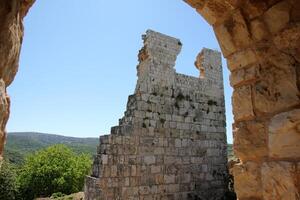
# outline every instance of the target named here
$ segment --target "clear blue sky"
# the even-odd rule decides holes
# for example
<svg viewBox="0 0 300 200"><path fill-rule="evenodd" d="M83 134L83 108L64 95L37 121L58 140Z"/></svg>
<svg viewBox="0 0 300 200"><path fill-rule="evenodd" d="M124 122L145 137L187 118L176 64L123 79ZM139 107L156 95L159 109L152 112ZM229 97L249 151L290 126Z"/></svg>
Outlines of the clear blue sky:
<svg viewBox="0 0 300 200"><path fill-rule="evenodd" d="M197 76L198 72L194 66L195 57L203 47L219 49L219 45L211 28L195 10L180 0L139 0L117 1L91 0L54 0L48 1L38 0L25 19L25 36L22 49L19 71L14 81L8 90L12 100L10 117L7 128L8 131L34 131L59 134L78 137L97 137L102 134L108 134L111 126L115 126L125 110L128 95L133 93L137 77L136 76L137 54L142 45L141 35L149 28L181 39L183 48L176 65L177 72ZM229 75L224 58L223 61L225 87L228 141L232 142L231 126L232 122L231 105L231 89L228 81Z"/></svg>

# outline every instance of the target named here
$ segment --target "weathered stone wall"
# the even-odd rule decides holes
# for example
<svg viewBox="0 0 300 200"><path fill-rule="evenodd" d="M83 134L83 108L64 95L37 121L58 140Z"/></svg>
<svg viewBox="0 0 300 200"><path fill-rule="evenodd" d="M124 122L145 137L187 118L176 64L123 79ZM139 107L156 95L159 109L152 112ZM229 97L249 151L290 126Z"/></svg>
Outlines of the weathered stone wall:
<svg viewBox="0 0 300 200"><path fill-rule="evenodd" d="M239 199L292 200L300 199L300 102L299 98L300 76L300 0L269 0L265 1L243 0L185 0L192 6L212 25L224 55L226 57L231 74L230 81L234 90L232 98L234 118L235 122L233 126L234 136L234 153L242 162L234 168L235 190Z"/></svg>
<svg viewBox="0 0 300 200"><path fill-rule="evenodd" d="M201 59L197 59L197 66L202 66L207 75L201 79L175 73L174 67L177 56L181 49L181 42L174 38L149 30L144 37L144 46L139 54L138 79L135 93L128 98L127 109L124 117L120 120L119 125L111 129L111 135L100 136L100 144L93 165L93 173L87 178L85 192L86 200L99 199L176 199L180 200L189 199L220 199L224 194L226 187L227 168L224 99L222 78L221 53L203 48Z"/></svg>
<svg viewBox="0 0 300 200"><path fill-rule="evenodd" d="M223 54L227 58L231 74L231 83L234 88L233 107L235 118L234 131L234 145L236 154L241 158L241 164L235 169L235 188L240 199L299 199L300 176L299 167L299 107L300 70L299 63L300 31L299 26L300 14L300 0L267 0L263 1L255 0L185 0L201 14L213 27L222 49ZM0 0L0 7L0 150L0 161L2 157L2 153L5 140L5 127L9 113L9 99L6 92L6 87L11 83L17 70L19 53L23 34L22 20L34 0Z"/></svg>
<svg viewBox="0 0 300 200"><path fill-rule="evenodd" d="M10 101L6 89L10 84L13 80L18 69L19 56L23 35L23 26L22 21L28 10L32 4L33 4L34 0L1 0L0 3L0 167L1 165L2 157L4 145L6 137L5 127L9 116L9 111Z"/></svg>

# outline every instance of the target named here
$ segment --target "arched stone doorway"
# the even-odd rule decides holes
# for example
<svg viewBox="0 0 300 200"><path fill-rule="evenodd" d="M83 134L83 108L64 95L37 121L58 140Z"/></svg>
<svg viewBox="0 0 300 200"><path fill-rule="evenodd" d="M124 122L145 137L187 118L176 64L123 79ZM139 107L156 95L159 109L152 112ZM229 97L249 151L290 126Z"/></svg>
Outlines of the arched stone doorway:
<svg viewBox="0 0 300 200"><path fill-rule="evenodd" d="M300 2L296 0L278 0L258 1L248 0L244 1L234 0L185 0L194 8L212 25L221 47L223 54L227 59L229 68L231 72L231 84L234 89L233 98L233 111L235 120L234 127L234 151L242 162L234 168L235 182L235 188L239 199L299 199L300 189L300 111L299 91L300 87ZM6 92L6 88L12 81L17 71L19 54L21 46L23 31L22 19L34 1L30 0L2 0L0 4L0 106L0 155L2 155L5 139L5 127L9 114L9 98Z"/></svg>

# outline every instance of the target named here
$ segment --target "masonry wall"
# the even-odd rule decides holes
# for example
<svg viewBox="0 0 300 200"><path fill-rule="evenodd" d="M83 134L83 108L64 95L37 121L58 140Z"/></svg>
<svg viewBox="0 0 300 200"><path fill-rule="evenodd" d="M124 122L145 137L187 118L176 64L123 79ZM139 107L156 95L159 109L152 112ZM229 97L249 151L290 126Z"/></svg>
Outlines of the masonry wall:
<svg viewBox="0 0 300 200"><path fill-rule="evenodd" d="M235 117L234 131L234 146L235 154L240 158L241 163L235 167L235 189L240 200L245 199L299 199L300 189L300 164L299 149L300 139L299 135L300 129L299 93L300 89L300 55L299 51L300 41L299 15L300 1L296 0L272 0L262 1L240 0L184 0L197 10L213 28L222 50L224 57L228 59L229 68L232 73L231 78L231 84L234 88L233 103L233 109ZM23 18L35 0L8 0L0 2L0 80L0 167L5 139L5 128L9 113L9 107L10 101L6 91L7 86L12 82L18 68L18 60L23 34ZM92 184L97 182L92 179L87 179Z"/></svg>
<svg viewBox="0 0 300 200"><path fill-rule="evenodd" d="M200 79L176 73L174 69L176 58L181 49L181 42L177 39L149 30L143 37L144 47L139 51L138 79L135 93L129 97L124 117L119 120L119 125L112 128L110 135L100 136L100 142L94 162L92 175L86 178L85 195L87 200L100 199L178 199L182 200L189 199L220 199L226 190L227 164L225 122L224 94L222 79L221 56L219 52L207 49L202 50L197 59L196 66L201 66L205 71L205 77Z"/></svg>
<svg viewBox="0 0 300 200"><path fill-rule="evenodd" d="M228 67L231 72L230 81L233 91L232 99L234 119L233 130L234 142L233 149L240 162L233 169L236 192L239 200L255 199L260 200L300 200L300 194L300 14L300 0L271 0L263 1L241 0L225 0L221 1L213 0L185 0L200 13L213 28L225 58L227 58Z"/></svg>

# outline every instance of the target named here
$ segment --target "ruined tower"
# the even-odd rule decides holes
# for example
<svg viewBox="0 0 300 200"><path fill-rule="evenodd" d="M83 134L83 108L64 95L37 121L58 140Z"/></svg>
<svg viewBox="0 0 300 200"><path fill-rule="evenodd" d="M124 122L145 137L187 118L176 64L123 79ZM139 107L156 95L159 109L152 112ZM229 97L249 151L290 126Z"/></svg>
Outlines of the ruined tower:
<svg viewBox="0 0 300 200"><path fill-rule="evenodd" d="M134 199L173 199L183 200L192 199L220 199L226 190L227 164L224 96L221 59L221 54L213 50L205 49L198 55L195 65L201 72L201 78L192 77L176 73L174 68L176 59L182 47L180 40L149 30L143 36L144 46L139 53L139 63L137 67L138 79L134 94L129 97L124 117L119 120L119 126L112 127L110 135L100 136L100 143L94 161L92 175L86 178L85 191L85 199L92 200L121 199L125 200Z"/></svg>

